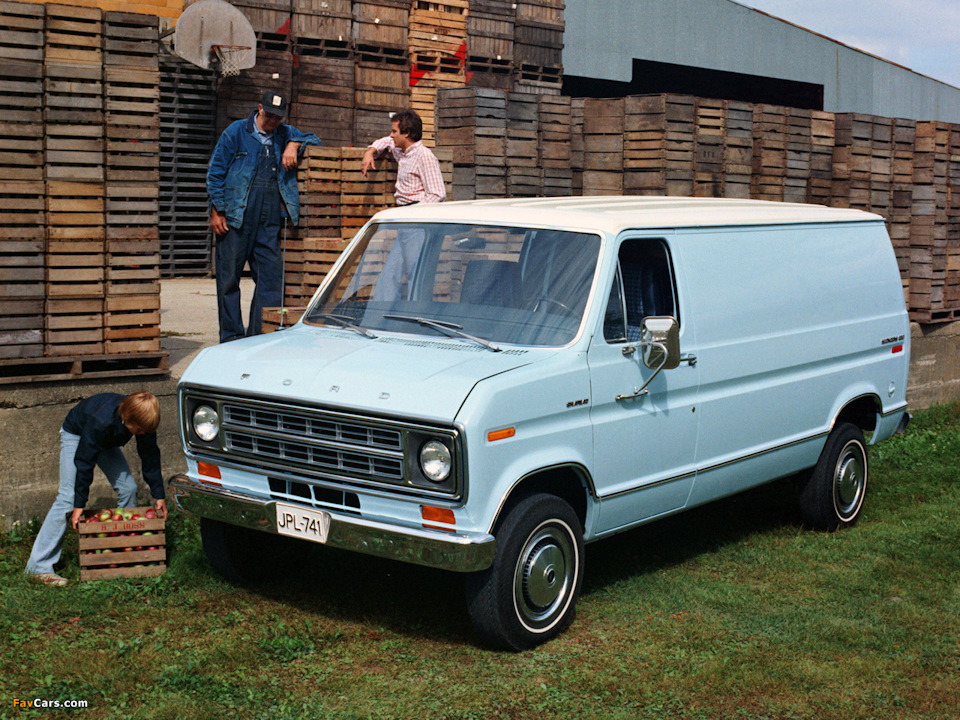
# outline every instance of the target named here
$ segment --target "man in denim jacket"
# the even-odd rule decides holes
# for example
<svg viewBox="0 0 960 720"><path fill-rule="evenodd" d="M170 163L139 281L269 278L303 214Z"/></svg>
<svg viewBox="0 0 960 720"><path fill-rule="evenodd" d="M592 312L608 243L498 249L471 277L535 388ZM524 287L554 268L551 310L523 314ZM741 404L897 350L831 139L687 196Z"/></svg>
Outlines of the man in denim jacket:
<svg viewBox="0 0 960 720"><path fill-rule="evenodd" d="M299 195L297 181L297 169L304 145L321 145L316 135L282 123L287 111L287 99L278 93L265 92L256 110L247 119L235 121L224 130L212 154L207 175L207 190L210 202L210 223L218 238L216 246L216 277L220 334L220 343L261 333L262 308L282 306L283 259L279 233L283 219L289 217L295 226L299 219ZM240 276L246 261L250 264L255 290L251 303L248 329L244 331L240 306Z"/></svg>

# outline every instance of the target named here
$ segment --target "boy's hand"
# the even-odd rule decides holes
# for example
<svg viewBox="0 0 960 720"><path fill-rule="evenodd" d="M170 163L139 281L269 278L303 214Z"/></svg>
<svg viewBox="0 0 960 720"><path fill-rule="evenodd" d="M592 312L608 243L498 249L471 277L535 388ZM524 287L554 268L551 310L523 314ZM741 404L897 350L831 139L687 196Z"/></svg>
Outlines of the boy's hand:
<svg viewBox="0 0 960 720"><path fill-rule="evenodd" d="M82 518L83 512L83 508L74 508L72 512L71 520L71 524L74 529L78 529L78 521Z"/></svg>
<svg viewBox="0 0 960 720"><path fill-rule="evenodd" d="M162 517L165 521L167 519L168 513L166 504L165 499L156 499L154 505L154 507L158 515Z"/></svg>

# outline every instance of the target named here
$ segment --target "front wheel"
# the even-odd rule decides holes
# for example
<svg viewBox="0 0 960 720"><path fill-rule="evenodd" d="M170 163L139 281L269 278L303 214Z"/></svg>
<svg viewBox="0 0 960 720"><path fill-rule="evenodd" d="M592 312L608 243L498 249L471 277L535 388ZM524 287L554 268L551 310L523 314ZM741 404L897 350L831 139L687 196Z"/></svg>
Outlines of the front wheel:
<svg viewBox="0 0 960 720"><path fill-rule="evenodd" d="M830 434L818 461L801 490L800 498L801 512L806 523L816 529L832 531L841 527L854 525L860 514L867 489L869 467L865 442L861 429L850 423L841 423Z"/></svg>
<svg viewBox="0 0 960 720"><path fill-rule="evenodd" d="M583 577L583 541L581 524L571 507L561 499L549 494L536 494L522 501L508 512L496 533L497 547L494 562L488 570L468 576L467 585L467 601L471 619L481 636L493 646L517 651L531 648L550 640L564 630L572 620Z"/></svg>

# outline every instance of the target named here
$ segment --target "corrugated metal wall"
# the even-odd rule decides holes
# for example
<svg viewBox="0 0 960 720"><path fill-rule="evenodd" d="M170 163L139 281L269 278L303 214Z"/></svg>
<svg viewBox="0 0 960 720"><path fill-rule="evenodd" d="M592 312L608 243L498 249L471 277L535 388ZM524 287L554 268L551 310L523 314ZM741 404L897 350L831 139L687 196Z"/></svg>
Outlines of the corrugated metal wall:
<svg viewBox="0 0 960 720"><path fill-rule="evenodd" d="M960 89L956 88L728 0L567 0L564 66L566 75L631 82L633 58L644 60L823 85L823 109L832 112L854 112L909 119L960 122Z"/></svg>

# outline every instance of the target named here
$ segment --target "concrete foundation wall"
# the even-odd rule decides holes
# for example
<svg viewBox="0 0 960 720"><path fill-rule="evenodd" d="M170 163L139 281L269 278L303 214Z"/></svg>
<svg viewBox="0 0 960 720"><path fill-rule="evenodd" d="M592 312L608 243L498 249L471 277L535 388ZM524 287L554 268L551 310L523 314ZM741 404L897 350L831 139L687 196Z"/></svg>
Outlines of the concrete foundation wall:
<svg viewBox="0 0 960 720"><path fill-rule="evenodd" d="M59 478L59 429L69 409L82 398L100 392L128 393L141 388L154 393L160 401L162 418L159 436L165 478L187 469L180 442L175 379L126 382L106 382L84 381L62 384L46 384L0 387L0 529L5 530L34 516L43 519L57 493ZM912 325L911 367L907 398L913 411L939 403L960 399L960 322L936 326ZM97 469L89 505L112 505L117 498L104 477ZM141 494L145 500L150 494L140 475L140 464L133 441L124 450L130 464L141 485Z"/></svg>
<svg viewBox="0 0 960 720"><path fill-rule="evenodd" d="M36 516L43 518L57 494L59 483L59 430L69 410L81 399L102 392L128 393L144 388L158 397L161 410L161 423L158 434L164 479L187 468L179 437L176 381L171 379L151 380L144 379L124 382L82 381L67 383L41 383L33 385L0 386L0 530L9 530L14 524ZM102 472L97 468L87 507L114 505L117 498ZM149 502L149 489L143 481L135 442L131 440L123 450L140 487L138 498Z"/></svg>

